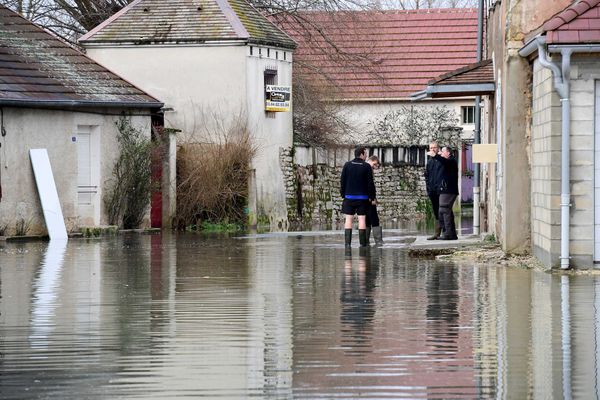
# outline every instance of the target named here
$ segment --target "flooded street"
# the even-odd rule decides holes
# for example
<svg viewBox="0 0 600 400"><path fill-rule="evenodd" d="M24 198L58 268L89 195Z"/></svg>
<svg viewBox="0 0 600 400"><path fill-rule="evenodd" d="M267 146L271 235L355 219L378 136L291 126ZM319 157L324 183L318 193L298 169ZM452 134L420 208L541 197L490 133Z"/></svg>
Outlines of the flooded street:
<svg viewBox="0 0 600 400"><path fill-rule="evenodd" d="M342 231L307 234L276 234L239 237L192 235L125 235L95 240L73 239L68 244L40 242L0 242L0 399L167 399L179 397L202 398L422 398L591 399L600 397L600 278L592 276L562 276L491 265L450 264L410 258L399 244L362 252L353 247L351 257L344 253Z"/></svg>

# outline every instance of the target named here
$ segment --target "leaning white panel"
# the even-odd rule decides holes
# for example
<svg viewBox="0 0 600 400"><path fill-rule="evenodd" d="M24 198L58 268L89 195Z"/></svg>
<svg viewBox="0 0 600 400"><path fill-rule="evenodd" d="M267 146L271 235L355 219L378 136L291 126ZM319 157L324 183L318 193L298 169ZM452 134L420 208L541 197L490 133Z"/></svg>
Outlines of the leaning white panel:
<svg viewBox="0 0 600 400"><path fill-rule="evenodd" d="M35 177L37 187L42 207L46 225L50 239L66 239L68 238L63 216L52 171L47 151L46 149L30 149L30 157Z"/></svg>

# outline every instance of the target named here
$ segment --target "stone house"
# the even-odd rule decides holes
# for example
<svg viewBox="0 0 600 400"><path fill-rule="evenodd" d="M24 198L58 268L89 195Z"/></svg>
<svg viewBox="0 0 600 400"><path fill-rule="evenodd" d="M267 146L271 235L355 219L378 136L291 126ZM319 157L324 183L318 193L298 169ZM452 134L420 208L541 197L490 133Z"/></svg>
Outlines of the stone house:
<svg viewBox="0 0 600 400"><path fill-rule="evenodd" d="M348 148L354 143L364 143L372 147L372 151L384 158L384 168L376 175L379 193L383 193L379 210L387 220L415 215L415 208L425 203L425 196L422 169L426 160L425 147L430 139L426 131L421 138L412 138L402 143L382 144L374 124L401 109L430 109L436 106L450 109L458 118L458 127L462 129L462 139L468 143L472 140L474 127L474 96L459 95L414 102L410 95L420 90L430 79L476 61L477 9L424 9L403 11L303 12L299 17L304 23L286 18L274 21L299 44L294 54L294 82L312 87L312 91L337 104L335 112L348 122L350 134L340 139L341 149L325 151L296 144L292 157L286 155L283 159L288 161L288 201L290 209L304 209L304 215L327 215L326 220L339 216L338 180L341 167L352 155ZM472 200L471 176L462 176L463 201ZM313 200L298 203L314 192ZM467 145L460 154L466 162ZM320 201L315 201L325 193L332 192ZM465 171L470 170L470 165L463 164ZM418 150L418 156L410 153Z"/></svg>
<svg viewBox="0 0 600 400"><path fill-rule="evenodd" d="M44 234L46 230L29 156L29 149L42 148L47 149L67 229L71 231L83 226L95 226L107 224L107 214L102 201L105 183L111 176L114 163L118 155L117 130L116 122L123 115L129 116L132 126L140 130L150 138L152 115L162 108L162 103L64 43L52 35L7 8L0 6L0 83L0 226L6 235L23 234Z"/></svg>
<svg viewBox="0 0 600 400"><path fill-rule="evenodd" d="M486 53L493 70L461 83L472 86L468 94L486 96L482 142L497 145L497 162L482 164L482 227L497 237L506 253L533 253L547 268L592 268L600 259L600 185L598 134L600 59L597 54L600 47L600 0L506 1L495 0L490 3L487 18ZM494 81L493 94L483 89L492 74Z"/></svg>
<svg viewBox="0 0 600 400"><path fill-rule="evenodd" d="M290 147L292 142L292 112L275 112L265 108L267 85L290 87L292 82L292 55L296 43L244 0L170 0L135 0L119 12L79 39L89 56L165 102L164 115L164 127L181 130L177 137L178 144L186 143L209 142L215 138L207 137L222 127L241 119L246 123L258 148L252 167L249 210L252 224L262 217L268 217L271 227L285 228L287 224L283 176L279 163L279 149ZM289 105L277 111L289 111Z"/></svg>

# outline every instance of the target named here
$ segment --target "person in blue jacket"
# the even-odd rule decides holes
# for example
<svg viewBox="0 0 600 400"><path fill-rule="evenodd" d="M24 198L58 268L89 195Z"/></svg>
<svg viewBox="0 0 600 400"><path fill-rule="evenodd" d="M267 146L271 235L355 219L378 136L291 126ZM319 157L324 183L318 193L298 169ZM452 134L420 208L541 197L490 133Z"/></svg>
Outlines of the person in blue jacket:
<svg viewBox="0 0 600 400"><path fill-rule="evenodd" d="M341 173L341 180L340 193L343 200L341 212L345 214L345 247L351 247L352 229L354 215L358 215L359 242L361 247L365 247L368 245L366 231L366 216L372 201L376 200L376 191L373 176L372 167L365 161L367 157L367 151L365 147L359 146L354 151L355 158L345 163Z"/></svg>

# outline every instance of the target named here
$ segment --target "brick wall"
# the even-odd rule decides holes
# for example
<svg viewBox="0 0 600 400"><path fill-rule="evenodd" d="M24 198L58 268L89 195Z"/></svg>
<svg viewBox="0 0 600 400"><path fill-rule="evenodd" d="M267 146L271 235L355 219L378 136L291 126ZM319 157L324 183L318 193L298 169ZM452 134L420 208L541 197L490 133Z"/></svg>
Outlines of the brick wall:
<svg viewBox="0 0 600 400"><path fill-rule="evenodd" d="M534 254L547 265L555 267L559 264L561 231L560 222L561 162L561 107L560 100L554 88L550 70L542 68L536 60L534 64L531 159L531 188L532 242ZM600 79L599 56L573 56L571 78L571 136L570 189L571 193L570 228L570 246L571 264L576 267L591 267L593 262L594 234L594 112L595 80Z"/></svg>

